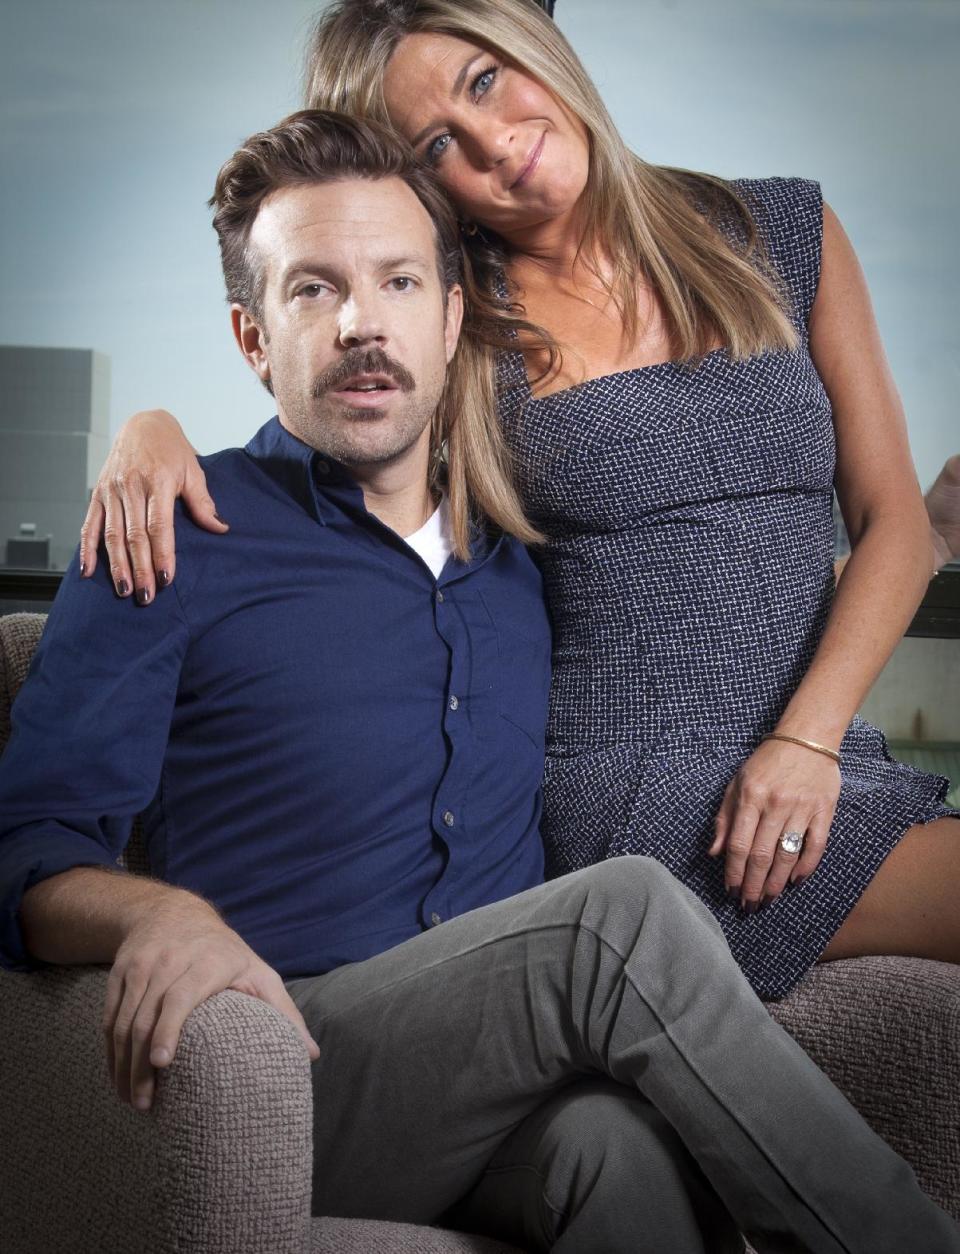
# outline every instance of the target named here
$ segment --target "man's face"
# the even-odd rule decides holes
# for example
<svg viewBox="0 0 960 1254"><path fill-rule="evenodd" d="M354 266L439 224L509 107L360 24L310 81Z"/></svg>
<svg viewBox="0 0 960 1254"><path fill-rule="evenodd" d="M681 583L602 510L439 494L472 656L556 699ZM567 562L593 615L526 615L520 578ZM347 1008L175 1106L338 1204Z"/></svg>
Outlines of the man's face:
<svg viewBox="0 0 960 1254"><path fill-rule="evenodd" d="M250 233L250 247L263 275L262 317L256 323L246 311L234 308L234 327L242 348L262 380L271 382L282 424L302 441L349 466L384 465L409 454L426 464L431 420L441 395L447 366L455 350L462 309L459 287L449 291L445 307L432 222L413 192L398 177L375 180L353 178L283 189L264 200Z"/></svg>

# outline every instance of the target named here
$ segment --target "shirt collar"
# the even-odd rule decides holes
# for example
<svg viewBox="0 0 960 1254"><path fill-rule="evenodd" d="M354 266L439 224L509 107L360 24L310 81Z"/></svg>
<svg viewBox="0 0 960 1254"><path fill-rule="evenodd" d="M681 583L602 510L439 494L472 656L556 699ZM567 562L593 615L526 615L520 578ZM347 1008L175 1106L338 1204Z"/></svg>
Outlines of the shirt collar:
<svg viewBox="0 0 960 1254"><path fill-rule="evenodd" d="M245 450L269 476L322 525L326 525L340 512L331 498L332 493L342 497L346 495L352 505L363 507L363 492L343 464L324 456L288 431L275 415L262 427L247 444Z"/></svg>
<svg viewBox="0 0 960 1254"><path fill-rule="evenodd" d="M271 478L323 526L343 518L343 504L349 504L353 509L365 510L362 489L342 464L320 453L288 431L275 415L249 440L245 450ZM445 569L444 583L476 567L498 550L502 538L480 526L474 526L471 537L471 561L465 564L453 559Z"/></svg>

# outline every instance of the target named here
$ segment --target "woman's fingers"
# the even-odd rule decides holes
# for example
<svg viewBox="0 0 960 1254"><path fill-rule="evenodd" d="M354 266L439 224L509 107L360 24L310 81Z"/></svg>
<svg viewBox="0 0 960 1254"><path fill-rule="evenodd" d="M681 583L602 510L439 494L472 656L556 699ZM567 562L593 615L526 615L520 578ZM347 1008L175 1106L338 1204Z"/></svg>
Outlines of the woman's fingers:
<svg viewBox="0 0 960 1254"><path fill-rule="evenodd" d="M126 527L122 503L116 493L109 488L101 493L104 507L104 519L103 538L106 545L112 582L118 596L123 597L130 595L133 585L132 571L128 559L126 543Z"/></svg>
<svg viewBox="0 0 960 1254"><path fill-rule="evenodd" d="M142 574L152 600L157 588L165 588L173 581L176 566L174 516L176 494L171 487L161 484L148 494L146 504L146 529L149 553L148 563Z"/></svg>
<svg viewBox="0 0 960 1254"><path fill-rule="evenodd" d="M808 822L802 851L791 873L791 881L796 884L802 882L815 871L825 851L835 811L835 807L822 809L812 816Z"/></svg>
<svg viewBox="0 0 960 1254"><path fill-rule="evenodd" d="M809 820L805 816L794 813L784 824L777 837L773 860L761 893L760 906L764 906L776 899L786 886L797 864L806 836Z"/></svg>
<svg viewBox="0 0 960 1254"><path fill-rule="evenodd" d="M741 884L740 897L742 908L749 913L755 912L760 906L764 887L776 857L779 839L783 829L783 811L764 810L757 819L751 848L747 859Z"/></svg>
<svg viewBox="0 0 960 1254"><path fill-rule="evenodd" d="M155 594L150 538L148 532L148 507L147 490L141 476L137 471L114 478L114 491L119 496L124 518L123 538L126 548L126 558L132 573L132 585L137 604L145 605L152 601Z"/></svg>
<svg viewBox="0 0 960 1254"><path fill-rule="evenodd" d="M756 806L747 802L739 796L733 811L726 843L725 884L728 896L742 898L742 887L746 871L748 859L752 850L760 812Z"/></svg>
<svg viewBox="0 0 960 1254"><path fill-rule="evenodd" d="M714 838L708 850L708 856L715 857L722 853L725 847L729 834L735 797L735 780L728 786L714 823Z"/></svg>
<svg viewBox="0 0 960 1254"><path fill-rule="evenodd" d="M182 493L184 504L194 522L205 529L220 534L230 529L228 524L219 517L215 503L207 490L206 477L198 462L194 459L185 472Z"/></svg>
<svg viewBox="0 0 960 1254"><path fill-rule="evenodd" d="M81 530L79 559L81 577L90 577L96 568L98 548L103 531L105 516L104 508L96 490L92 494Z"/></svg>

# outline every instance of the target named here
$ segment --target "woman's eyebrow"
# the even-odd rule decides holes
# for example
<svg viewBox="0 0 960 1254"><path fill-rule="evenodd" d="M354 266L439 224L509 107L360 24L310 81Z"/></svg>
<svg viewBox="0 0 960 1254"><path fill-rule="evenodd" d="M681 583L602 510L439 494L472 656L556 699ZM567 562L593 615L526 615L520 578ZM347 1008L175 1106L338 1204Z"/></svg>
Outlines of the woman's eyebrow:
<svg viewBox="0 0 960 1254"><path fill-rule="evenodd" d="M456 98L463 90L468 75L472 66L486 54L481 50L470 57L462 66L453 83L451 91L451 98ZM432 122L422 128L410 142L414 148L427 136L436 124Z"/></svg>

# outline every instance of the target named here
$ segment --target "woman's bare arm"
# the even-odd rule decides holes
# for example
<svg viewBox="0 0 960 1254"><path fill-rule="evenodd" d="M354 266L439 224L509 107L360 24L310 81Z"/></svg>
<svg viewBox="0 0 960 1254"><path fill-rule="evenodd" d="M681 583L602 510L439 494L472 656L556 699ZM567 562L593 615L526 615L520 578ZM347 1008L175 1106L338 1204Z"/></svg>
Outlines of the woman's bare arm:
<svg viewBox="0 0 960 1254"><path fill-rule="evenodd" d="M836 488L852 547L821 641L808 671L781 716L776 731L837 749L846 729L915 612L935 566L930 524L910 456L903 410L887 364L859 262L835 215L825 206L821 278L810 321L810 351L833 405L837 444ZM713 854L727 850L726 883L751 907L778 894L789 878L804 878L815 870L825 846L839 791L839 771L829 757L799 746L773 741L762 744L732 780L718 818ZM785 856L778 848L779 833L794 829L807 833L800 859Z"/></svg>

